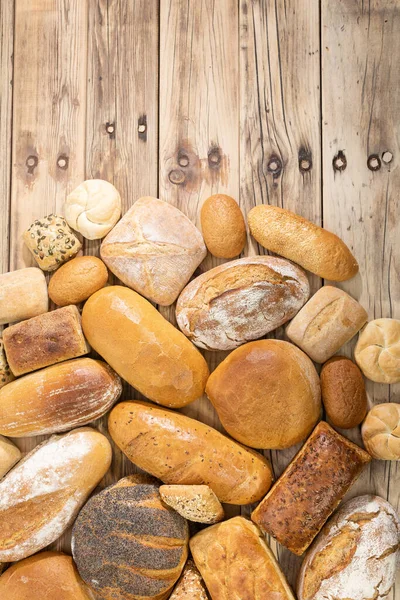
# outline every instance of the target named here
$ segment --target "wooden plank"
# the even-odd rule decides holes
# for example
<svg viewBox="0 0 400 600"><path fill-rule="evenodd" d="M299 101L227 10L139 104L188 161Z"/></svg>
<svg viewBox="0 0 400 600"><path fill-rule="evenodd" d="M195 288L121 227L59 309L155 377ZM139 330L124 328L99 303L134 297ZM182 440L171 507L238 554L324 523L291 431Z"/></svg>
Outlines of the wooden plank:
<svg viewBox="0 0 400 600"><path fill-rule="evenodd" d="M240 193L241 203L246 213L255 205L262 203L281 206L304 216L317 224L321 224L321 164L320 141L320 87L319 0L287 0L283 3L272 0L245 0L241 2L240 25ZM300 560L271 539L271 544L290 583L294 585ZM300 447L299 445L288 450L269 453L277 478ZM263 251L253 240L249 242L249 253L255 254ZM310 277L312 292L316 291L321 283L318 277ZM283 337L283 328L272 334L277 337Z"/></svg>
<svg viewBox="0 0 400 600"><path fill-rule="evenodd" d="M400 95L398 66L400 59L400 7L397 0L372 0L368 3L357 0L344 0L340 2L322 3L323 143L323 203L324 225L339 235L354 251L360 266L359 276L339 286L358 299L368 311L370 319L381 317L400 318L400 281L398 276L400 261L400 246L398 220L400 209L399 193L400 185L399 150ZM350 492L350 496L368 492L388 498L396 509L400 509L400 468L397 462L374 461ZM368 382L367 387L370 403L376 403L399 400L400 385L389 386ZM356 430L345 434L361 444L360 431ZM351 357L355 340L346 347L347 354ZM400 577L396 585L400 590ZM390 598L396 597L393 589Z"/></svg>

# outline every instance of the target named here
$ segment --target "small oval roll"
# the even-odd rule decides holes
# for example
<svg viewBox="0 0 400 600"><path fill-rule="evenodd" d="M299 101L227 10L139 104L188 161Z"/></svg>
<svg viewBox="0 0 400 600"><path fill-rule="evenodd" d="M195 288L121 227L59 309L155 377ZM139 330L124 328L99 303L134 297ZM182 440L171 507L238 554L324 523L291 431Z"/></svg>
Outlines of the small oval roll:
<svg viewBox="0 0 400 600"><path fill-rule="evenodd" d="M259 501L266 493L272 484L272 472L268 460L261 455L235 442L209 426L176 412L165 410L144 402L122 402L115 407L110 414L108 424L110 434L114 441L130 460L140 468L158 478L167 484L206 484L212 489L221 502L240 505Z"/></svg>
<svg viewBox="0 0 400 600"><path fill-rule="evenodd" d="M115 370L124 379L148 398L160 404L171 407L181 407L202 396L209 373L207 363L198 350L145 299L133 290L120 286L111 286L98 291L88 299L84 307L82 317L82 324L85 335L91 345Z"/></svg>
<svg viewBox="0 0 400 600"><path fill-rule="evenodd" d="M111 408L121 395L122 387L120 378L105 362L87 358L82 358L57 364L19 378L0 389L0 434L13 437L27 437L63 431L82 425L87 424L103 415Z"/></svg>
<svg viewBox="0 0 400 600"><path fill-rule="evenodd" d="M318 226L304 218L290 211L277 207L266 205L260 205L253 208L248 214L248 222L251 233L258 243L269 250L293 261L309 271L323 278L334 281L343 281L354 277L358 271L358 263L344 242L334 234Z"/></svg>
<svg viewBox="0 0 400 600"><path fill-rule="evenodd" d="M243 250L246 240L246 227L242 213L236 201L230 196L223 194L214 194L205 201L201 209L201 223L204 240L210 253L219 258L232 258L239 255Z"/></svg>

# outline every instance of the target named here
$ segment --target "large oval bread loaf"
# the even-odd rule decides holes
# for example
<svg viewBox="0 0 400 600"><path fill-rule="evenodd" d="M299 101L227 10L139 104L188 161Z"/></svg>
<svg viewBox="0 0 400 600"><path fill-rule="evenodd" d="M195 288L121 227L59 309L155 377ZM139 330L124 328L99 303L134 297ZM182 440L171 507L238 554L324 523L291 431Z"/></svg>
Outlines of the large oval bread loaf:
<svg viewBox="0 0 400 600"><path fill-rule="evenodd" d="M80 428L60 436L54 436L37 447L22 460L0 483L0 562L18 561L42 549L57 539L73 521L84 502L105 474L111 464L112 452L110 444L105 436L92 428Z"/></svg>
<svg viewBox="0 0 400 600"><path fill-rule="evenodd" d="M272 473L268 460L261 455L235 442L209 426L176 412L165 410L144 402L124 402L117 405L110 414L108 424L110 433L114 441L132 462L142 469L160 479L167 484L207 484L222 502L241 505L251 503L261 499L266 493L272 484Z"/></svg>
<svg viewBox="0 0 400 600"><path fill-rule="evenodd" d="M82 321L84 333L92 347L129 383L149 399L169 407L181 407L200 397L203 393L209 373L206 361L197 349L146 300L134 291L121 286L111 286L100 290L90 297L83 308Z"/></svg>
<svg viewBox="0 0 400 600"><path fill-rule="evenodd" d="M376 496L361 496L353 499L343 505L329 520L305 556L299 576L297 590L299 600L313 600L340 599L365 600L385 598L395 582L396 570L400 556L400 521L393 507L385 500Z"/></svg>
<svg viewBox="0 0 400 600"><path fill-rule="evenodd" d="M251 340L261 337L285 323L294 316L307 300L309 295L309 284L305 273L297 266L284 259L268 256L255 256L232 261L214 268L201 275L188 284L179 297L176 310L177 323L184 334L198 346L210 350L229 350Z"/></svg>
<svg viewBox="0 0 400 600"><path fill-rule="evenodd" d="M73 528L72 539L72 551L80 574L85 582L95 590L96 597L106 600L116 599L131 600L163 600L168 597L173 586L180 576L188 554L188 522L172 509L162 503L158 490L159 484L150 477L142 475L134 475L123 479L91 498L80 513Z"/></svg>
<svg viewBox="0 0 400 600"><path fill-rule="evenodd" d="M119 377L105 362L86 358L81 358L54 365L19 378L0 389L0 434L13 437L26 437L63 431L89 423L105 414L114 404L122 393L122 385Z"/></svg>

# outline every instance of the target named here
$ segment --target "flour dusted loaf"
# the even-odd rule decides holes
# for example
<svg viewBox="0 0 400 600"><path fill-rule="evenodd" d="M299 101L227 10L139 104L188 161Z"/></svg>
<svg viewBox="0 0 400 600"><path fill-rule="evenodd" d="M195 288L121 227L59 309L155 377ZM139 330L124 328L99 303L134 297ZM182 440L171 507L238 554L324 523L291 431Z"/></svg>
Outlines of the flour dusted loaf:
<svg viewBox="0 0 400 600"><path fill-rule="evenodd" d="M8 383L14 380L14 376L12 372L8 363L4 348L3 339L0 336L0 389Z"/></svg>
<svg viewBox="0 0 400 600"><path fill-rule="evenodd" d="M65 306L82 302L95 292L106 285L108 278L108 272L106 267L102 261L96 257L92 256L79 256L69 261L60 267L52 276L49 283L48 290L49 296L54 303L59 306Z"/></svg>
<svg viewBox="0 0 400 600"><path fill-rule="evenodd" d="M243 517L235 517L227 521L209 527L196 534L190 541L190 547L195 563L201 574L213 600L231 600L235 598L258 600L294 600L294 596L275 558L258 527Z"/></svg>
<svg viewBox="0 0 400 600"><path fill-rule="evenodd" d="M19 461L21 457L21 453L17 446L14 445L10 440L5 437L0 435L0 479Z"/></svg>
<svg viewBox="0 0 400 600"><path fill-rule="evenodd" d="M370 321L360 334L354 353L355 360L366 377L374 382L391 384L400 382L400 320L385 318Z"/></svg>
<svg viewBox="0 0 400 600"><path fill-rule="evenodd" d="M216 257L223 258L233 258L239 255L243 250L246 240L246 225L241 211L236 201L230 196L223 194L215 194L206 199L201 209L201 224L203 237L209 252Z"/></svg>
<svg viewBox="0 0 400 600"><path fill-rule="evenodd" d="M208 485L162 485L159 490L162 500L185 518L191 521L209 524L221 521L224 517L224 510L216 495Z"/></svg>
<svg viewBox="0 0 400 600"><path fill-rule="evenodd" d="M80 314L76 306L67 306L8 327L3 333L3 341L9 365L14 375L19 376L53 364L87 354L90 350L82 331Z"/></svg>
<svg viewBox="0 0 400 600"><path fill-rule="evenodd" d="M149 399L161 404L175 408L181 407L202 396L209 373L206 361L197 349L146 300L134 291L122 286L110 286L95 293L85 304L82 315L82 324L85 335L91 345L113 368L124 379Z"/></svg>
<svg viewBox="0 0 400 600"><path fill-rule="evenodd" d="M175 587L173 592L169 599L170 600L208 600L209 596L208 595L202 578L192 559L188 559L180 579Z"/></svg>
<svg viewBox="0 0 400 600"><path fill-rule="evenodd" d="M290 340L297 345L317 363L323 363L333 356L345 343L352 339L366 322L368 317L364 308L354 299L341 289L330 286L324 286L318 290L297 314L286 328L286 333Z"/></svg>
<svg viewBox="0 0 400 600"><path fill-rule="evenodd" d="M321 395L318 375L312 362L303 352L293 345L285 341L270 339L251 342L236 349L225 358L212 373L207 382L206 392L218 414L223 426L232 437L242 443L255 448L270 449L280 449L289 447L305 439L310 433L321 416Z"/></svg>
<svg viewBox="0 0 400 600"><path fill-rule="evenodd" d="M384 403L376 405L370 410L362 426L362 436L365 447L374 459L389 460L400 460L400 404L394 403Z"/></svg>
<svg viewBox="0 0 400 600"><path fill-rule="evenodd" d="M101 248L101 257L108 267L123 283L157 304L165 306L173 303L195 270L206 256L206 249L201 234L191 221L177 208L161 200L151 197L144 197L137 200L103 242Z"/></svg>
<svg viewBox="0 0 400 600"><path fill-rule="evenodd" d="M250 231L256 241L269 250L289 259L322 278L334 281L343 281L354 277L358 271L358 263L344 242L334 234L318 226L304 218L288 210L273 206L265 205L260 205L253 208L247 215Z"/></svg>
<svg viewBox="0 0 400 600"><path fill-rule="evenodd" d="M107 471L111 463L112 452L110 444L105 436L90 428L80 428L60 436L54 436L37 447L22 460L0 483L0 562L18 561L42 549L57 539L73 521L82 505Z"/></svg>
<svg viewBox="0 0 400 600"><path fill-rule="evenodd" d="M240 445L216 430L200 422L173 411L169 411L144 402L123 402L114 407L110 414L108 424L110 434L116 444L134 464L168 484L198 485L204 483L212 489L221 502L242 505L260 500L270 488L272 480L272 472L269 463L265 457Z"/></svg>
<svg viewBox="0 0 400 600"><path fill-rule="evenodd" d="M72 540L72 551L80 574L85 582L93 588L97 596L106 600L113 598L128 600L163 600L168 597L184 566L188 553L188 528L187 521L174 511L162 503L158 490L158 483L150 477L142 475L134 475L123 479L91 498L80 513L73 527Z"/></svg>
<svg viewBox="0 0 400 600"><path fill-rule="evenodd" d="M63 431L88 423L100 417L108 411L118 399L122 391L122 385L119 377L106 363L88 358L82 358L61 363L22 377L15 380L0 390L0 433L13 437L26 437Z"/></svg>
<svg viewBox="0 0 400 600"><path fill-rule="evenodd" d="M0 274L0 325L12 323L39 315L48 311L48 296L46 279L42 271L38 268L34 267L30 267L2 274Z"/></svg>
<svg viewBox="0 0 400 600"><path fill-rule="evenodd" d="M71 557L60 552L51 552L47 551L32 556L11 566L0 578L0 597L4 600L93 600L93 597L79 575Z"/></svg>
<svg viewBox="0 0 400 600"><path fill-rule="evenodd" d="M400 557L400 521L393 507L385 500L376 496L361 496L348 501L332 516L305 556L299 576L297 590L299 600L317 600L336 599L369 600L375 598L386 598L395 581L396 570Z"/></svg>
<svg viewBox="0 0 400 600"><path fill-rule="evenodd" d="M339 434L324 422L320 422L311 435L268 494L252 513L252 519L265 532L270 534L280 543L299 556L306 550L352 484L360 474L364 466L370 462L371 458L369 454Z"/></svg>
<svg viewBox="0 0 400 600"><path fill-rule="evenodd" d="M202 274L187 285L180 295L177 303L176 314L178 324L183 333L198 346L210 350L230 350L246 342L263 336L286 322L294 316L307 300L309 295L309 285L305 273L297 266L284 259L268 256L254 256L240 259L223 264Z"/></svg>

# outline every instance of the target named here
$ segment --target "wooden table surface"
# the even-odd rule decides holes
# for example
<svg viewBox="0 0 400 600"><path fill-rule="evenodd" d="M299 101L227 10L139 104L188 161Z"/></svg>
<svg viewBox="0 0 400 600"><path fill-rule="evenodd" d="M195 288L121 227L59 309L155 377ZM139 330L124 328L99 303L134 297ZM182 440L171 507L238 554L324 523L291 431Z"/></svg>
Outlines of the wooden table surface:
<svg viewBox="0 0 400 600"><path fill-rule="evenodd" d="M400 0L56 0L0 0L0 181L1 267L4 272L33 264L22 242L22 233L34 219L52 212L62 213L65 195L86 178L102 178L114 183L122 195L124 211L142 195L157 196L177 206L199 226L199 208L211 193L226 192L238 200L245 214L254 204L265 203L287 207L336 233L350 246L360 265L360 275L340 286L360 301L372 317L400 317L400 154ZM400 463L373 461L349 494L376 493L400 508ZM370 402L400 401L400 387L367 383ZM189 406L184 412L221 428L209 402L205 398ZM103 483L108 484L135 470L116 448L112 468ZM289 580L293 583L300 559L272 542ZM299 447L268 453L278 476ZM98 254L99 243L84 241L85 254ZM222 359L222 353L205 353L212 369ZM245 254L263 253L250 237ZM33 448L38 438L18 442L23 451ZM361 444L360 431L352 430L345 435ZM221 262L209 256L203 264L205 270ZM68 534L53 546L68 549ZM311 277L313 292L325 282ZM173 322L173 307L161 311ZM134 397L133 390L125 389L125 398ZM354 341L345 348L351 357ZM97 426L106 432L105 418ZM396 595L400 600L400 578ZM273 334L282 338L282 329Z"/></svg>

